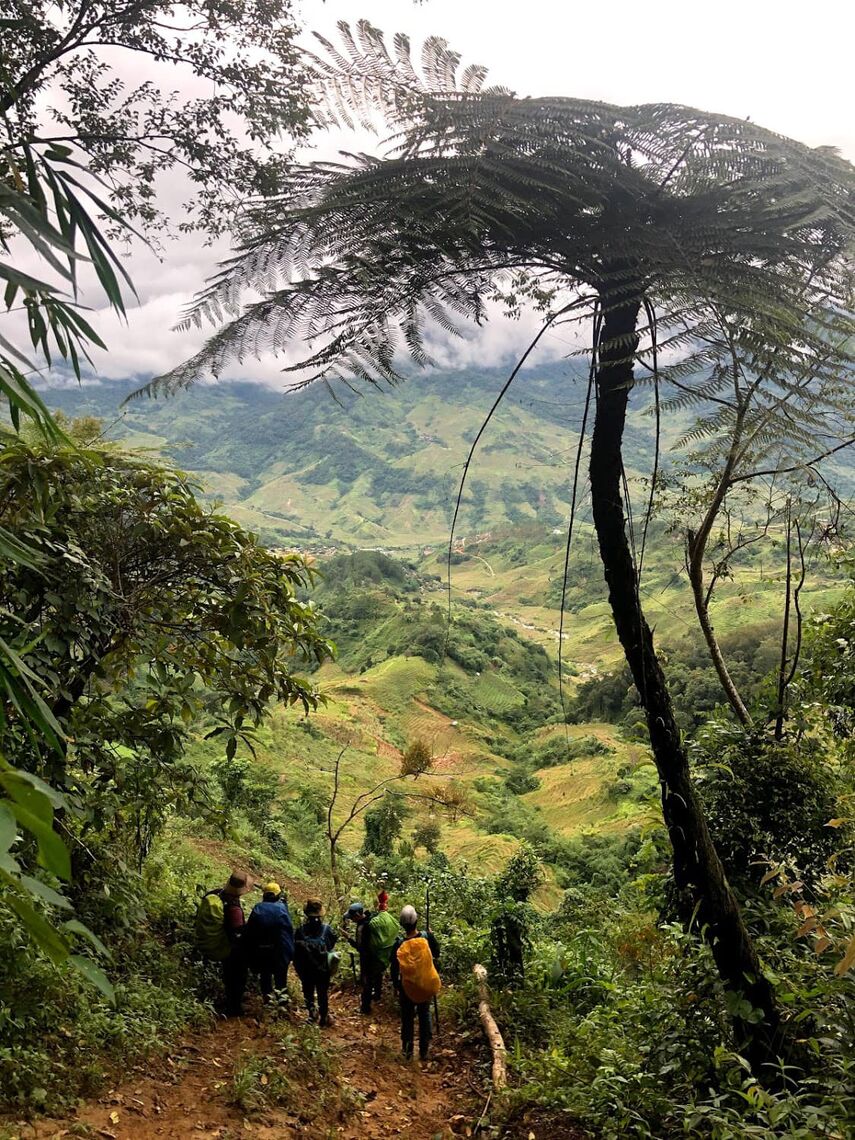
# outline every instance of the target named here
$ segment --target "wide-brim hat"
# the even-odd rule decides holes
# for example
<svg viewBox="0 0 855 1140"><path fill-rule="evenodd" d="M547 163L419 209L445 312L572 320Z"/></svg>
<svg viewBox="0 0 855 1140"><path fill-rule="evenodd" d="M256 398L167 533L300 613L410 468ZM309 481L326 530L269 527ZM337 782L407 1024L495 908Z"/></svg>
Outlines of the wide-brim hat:
<svg viewBox="0 0 855 1140"><path fill-rule="evenodd" d="M243 895L253 889L253 883L247 874L240 872L233 872L224 887L224 892L236 895Z"/></svg>
<svg viewBox="0 0 855 1140"><path fill-rule="evenodd" d="M303 910L304 914L308 917L322 917L325 913L325 908L321 898L308 898L305 903Z"/></svg>

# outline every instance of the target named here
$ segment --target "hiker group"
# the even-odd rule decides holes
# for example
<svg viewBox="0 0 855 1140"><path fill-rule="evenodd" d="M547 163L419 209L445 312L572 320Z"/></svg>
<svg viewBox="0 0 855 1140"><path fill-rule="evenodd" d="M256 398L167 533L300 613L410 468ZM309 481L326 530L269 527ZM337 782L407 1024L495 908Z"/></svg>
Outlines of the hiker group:
<svg viewBox="0 0 855 1140"><path fill-rule="evenodd" d="M303 907L304 922L295 930L286 898L277 882L264 884L262 899L246 914L242 898L254 887L246 875L235 871L222 889L210 891L201 898L196 917L197 945L204 956L221 964L227 1017L240 1016L251 971L257 975L263 1002L288 1001L287 986L289 968L292 962L300 982L308 1018L322 1027L330 1026L329 988L341 962L337 935L324 920L325 909L321 898L308 897ZM413 1058L416 1022L418 1026L419 1058L427 1060L432 1034L431 1008L442 985L436 967L440 946L429 928L420 931L417 911L410 905L404 906L397 921L388 911L388 894L381 890L373 913L362 902L352 902L342 917L346 940L353 949L351 963L356 981L355 958L359 964L360 1013L367 1016L382 996L383 982L387 974L399 999L403 1056Z"/></svg>

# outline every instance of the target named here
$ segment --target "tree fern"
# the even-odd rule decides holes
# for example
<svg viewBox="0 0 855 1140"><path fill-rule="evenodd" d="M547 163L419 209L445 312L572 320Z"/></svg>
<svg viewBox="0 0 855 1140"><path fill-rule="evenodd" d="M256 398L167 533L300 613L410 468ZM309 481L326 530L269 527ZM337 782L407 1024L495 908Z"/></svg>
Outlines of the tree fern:
<svg viewBox="0 0 855 1140"><path fill-rule="evenodd" d="M615 626L643 703L662 788L663 812L673 846L675 879L687 902L686 915L706 934L724 983L763 1017L753 1024L737 1019L737 1036L758 1069L780 1052L779 1019L773 996L709 836L639 593L638 564L621 450L629 391L637 358L655 374L655 401L661 414L690 407L702 413L684 441L715 449L730 435L726 475L741 461L742 432L768 455L785 439L792 454L826 431L854 343L851 257L855 236L855 171L830 150L810 148L744 121L668 104L621 107L570 98L525 99L486 86L483 68L460 69L460 58L440 39L428 40L417 68L405 36L387 44L379 31L363 21L354 31L341 24L342 49L325 42L313 65L320 122L383 124L389 133L384 155L297 167L275 197L250 207L241 248L187 313L187 320L225 322L193 359L145 388L151 393L174 391L206 373L220 374L232 358L304 340L308 382L339 377L376 385L396 382L406 355L421 366L430 361L422 313L451 333L461 321L483 319L489 299L508 294L520 274L546 299L545 325L580 297L593 298L592 374L597 396L590 452L591 502ZM659 371L663 344L683 359ZM245 289L262 297L239 308Z"/></svg>

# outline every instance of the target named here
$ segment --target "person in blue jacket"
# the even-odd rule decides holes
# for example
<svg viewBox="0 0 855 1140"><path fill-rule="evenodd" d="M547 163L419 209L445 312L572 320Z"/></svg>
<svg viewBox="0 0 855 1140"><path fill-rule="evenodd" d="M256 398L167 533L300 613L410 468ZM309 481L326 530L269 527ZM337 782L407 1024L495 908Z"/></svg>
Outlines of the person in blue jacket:
<svg viewBox="0 0 855 1140"><path fill-rule="evenodd" d="M255 905L247 921L243 941L251 967L258 973L263 1001L268 1002L274 989L287 993L287 979L288 969L294 955L294 931L290 912L278 882L269 882L264 887L263 900Z"/></svg>

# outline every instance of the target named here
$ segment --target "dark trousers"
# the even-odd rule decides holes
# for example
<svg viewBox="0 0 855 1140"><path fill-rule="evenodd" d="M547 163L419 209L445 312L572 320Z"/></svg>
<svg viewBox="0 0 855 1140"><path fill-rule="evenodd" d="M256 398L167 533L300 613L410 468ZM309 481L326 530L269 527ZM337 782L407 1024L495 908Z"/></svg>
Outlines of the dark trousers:
<svg viewBox="0 0 855 1140"><path fill-rule="evenodd" d="M360 1007L362 1013L367 1014L371 1012L372 1002L380 1002L382 994L382 983L384 971L383 967L365 963L361 963L360 970L360 978L361 998Z"/></svg>
<svg viewBox="0 0 855 1140"><path fill-rule="evenodd" d="M256 963L256 968L258 972L261 993L264 998L269 997L274 989L283 991L287 991L287 979L289 962L280 955L271 953L260 955Z"/></svg>
<svg viewBox="0 0 855 1140"><path fill-rule="evenodd" d="M326 1023L328 1016L328 994L330 982L329 977L316 976L301 977L301 983L306 1006L309 1013L313 1015L315 1008L315 1000L317 996L317 1007L321 1023Z"/></svg>
<svg viewBox="0 0 855 1140"><path fill-rule="evenodd" d="M422 1059L427 1059L432 1033L430 1007L430 1001L419 1003L414 1003L401 988L399 993L401 1021L401 1036L403 1052L408 1057L413 1056L414 1040L414 1030L416 1015L418 1016L419 1034L419 1054Z"/></svg>
<svg viewBox="0 0 855 1140"><path fill-rule="evenodd" d="M246 958L240 946L233 946L230 954L222 963L222 976L225 994L225 1010L227 1017L238 1016L242 1013L243 1002L247 983L248 968Z"/></svg>

